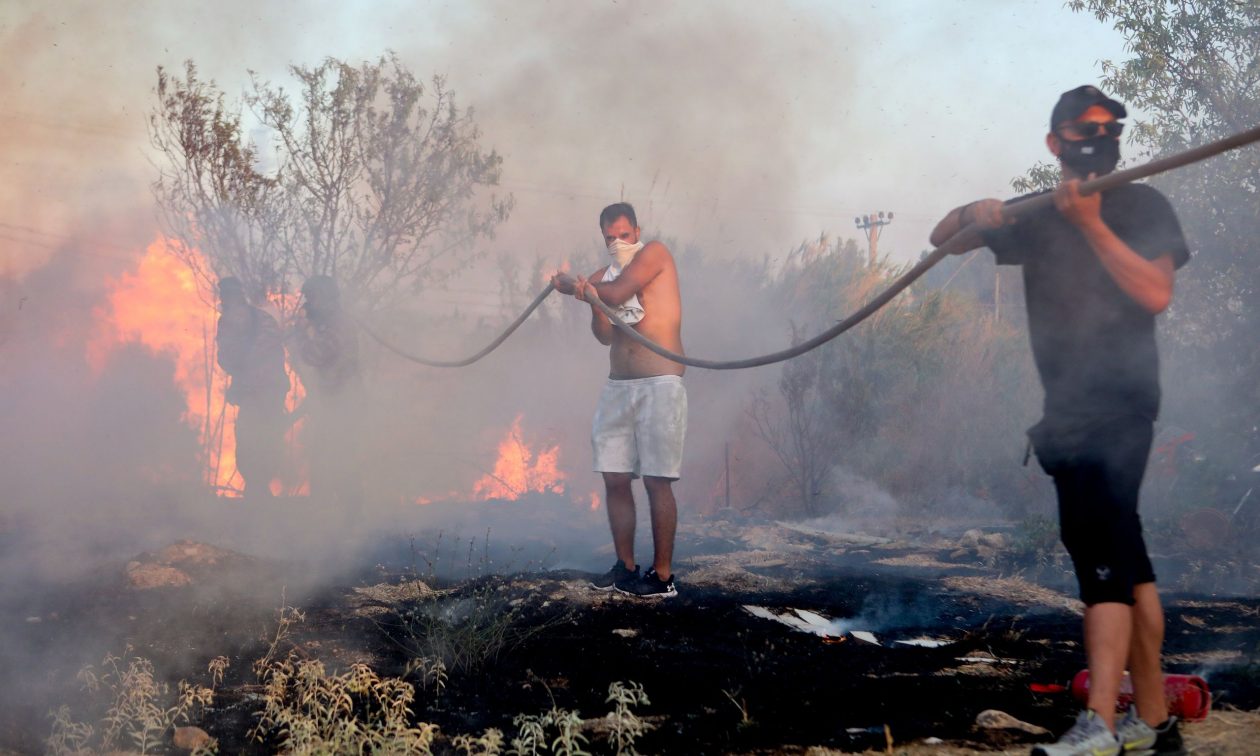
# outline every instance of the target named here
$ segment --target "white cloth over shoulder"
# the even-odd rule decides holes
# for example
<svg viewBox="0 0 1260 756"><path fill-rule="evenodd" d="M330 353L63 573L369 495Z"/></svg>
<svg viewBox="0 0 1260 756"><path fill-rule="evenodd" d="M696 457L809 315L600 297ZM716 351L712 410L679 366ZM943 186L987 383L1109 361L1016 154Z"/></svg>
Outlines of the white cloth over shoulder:
<svg viewBox="0 0 1260 756"><path fill-rule="evenodd" d="M632 245L620 240L615 240L608 248L613 261L606 269L601 281L609 282L617 279L624 268L644 245L640 242ZM616 314L623 322L632 325L641 321L644 316L645 312L638 297L636 294L616 308Z"/></svg>

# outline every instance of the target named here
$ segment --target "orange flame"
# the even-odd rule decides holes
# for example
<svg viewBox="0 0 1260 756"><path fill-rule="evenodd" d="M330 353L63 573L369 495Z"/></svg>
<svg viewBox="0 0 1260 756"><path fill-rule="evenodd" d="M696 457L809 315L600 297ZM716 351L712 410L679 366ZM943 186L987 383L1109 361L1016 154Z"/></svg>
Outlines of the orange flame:
<svg viewBox="0 0 1260 756"><path fill-rule="evenodd" d="M499 442L493 470L475 482L471 494L452 491L442 494L419 495L411 499L417 505L427 505L440 502L503 500L517 500L527 492L565 494L569 475L560 466L560 445L539 445L540 450L536 450L526 443L522 429L523 415L518 414ZM599 510L601 499L598 488L585 495L573 490L569 497L574 504L587 505L591 511Z"/></svg>
<svg viewBox="0 0 1260 756"><path fill-rule="evenodd" d="M559 446L555 445L538 452L533 452L523 440L521 432L522 415L517 415L510 428L498 445L498 456L492 473L483 477L474 484L473 497L478 500L498 499L515 500L527 492L544 492L563 493L566 474L558 468Z"/></svg>
<svg viewBox="0 0 1260 756"><path fill-rule="evenodd" d="M111 352L124 343L139 342L156 354L168 354L174 361L174 382L185 398L184 422L198 430L203 453L203 480L222 496L240 496L240 478L237 471L234 427L237 409L225 401L227 378L217 366L214 344L218 313L211 294L205 289L214 284L213 280L200 285L191 268L171 252L171 242L160 237L149 245L134 272L125 272L110 284L109 302L95 313L100 330L87 345L87 361L95 374L102 372ZM306 392L290 369L293 386L287 401L290 412ZM186 252L197 256L196 250L184 248ZM300 492L306 484L299 484L294 492ZM277 492L277 482L272 482L272 491ZM209 270L202 260L200 270Z"/></svg>
<svg viewBox="0 0 1260 756"><path fill-rule="evenodd" d="M289 455L288 465L284 471L292 481L288 482L279 478L271 481L269 487L274 496L310 496L310 484L309 461L300 454L302 431L305 424L305 417L299 417L286 431L285 440ZM291 415L295 414L305 399L307 392L297 372L292 366L286 351L285 370L289 377L290 390L286 397L285 410ZM290 313L296 311L298 304L298 296L288 294L269 292L266 297L279 313Z"/></svg>
<svg viewBox="0 0 1260 756"><path fill-rule="evenodd" d="M203 460L206 482L229 495L235 493L233 479L238 477L236 471L234 434L223 433L223 428L235 421L235 409L224 402L225 382L214 362L214 340L217 312L207 296L203 296L193 271L169 251L168 241L158 238L148 246L134 273L126 272L112 282L108 304L95 313L102 328L87 347L89 364L98 375L112 351L125 342L139 342L155 353L171 355L174 362L174 382L186 398L184 420L199 431L202 447L206 454Z"/></svg>

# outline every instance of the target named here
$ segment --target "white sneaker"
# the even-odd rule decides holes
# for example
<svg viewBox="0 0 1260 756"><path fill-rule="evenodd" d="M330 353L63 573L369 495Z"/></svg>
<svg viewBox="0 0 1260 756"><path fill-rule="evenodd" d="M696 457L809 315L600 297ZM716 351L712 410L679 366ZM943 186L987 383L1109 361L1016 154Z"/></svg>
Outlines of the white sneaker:
<svg viewBox="0 0 1260 756"><path fill-rule="evenodd" d="M1032 750L1032 756L1115 756L1121 752L1121 743L1096 713L1092 710L1085 710L1079 714L1074 725L1055 743L1035 746Z"/></svg>

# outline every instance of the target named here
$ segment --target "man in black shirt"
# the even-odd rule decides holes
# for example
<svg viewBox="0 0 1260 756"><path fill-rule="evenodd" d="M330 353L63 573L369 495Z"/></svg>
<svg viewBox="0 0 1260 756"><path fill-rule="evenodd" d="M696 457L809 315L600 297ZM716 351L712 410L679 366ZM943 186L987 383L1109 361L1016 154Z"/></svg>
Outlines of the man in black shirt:
<svg viewBox="0 0 1260 756"><path fill-rule="evenodd" d="M930 241L937 246L973 223L981 229L967 249L988 245L1000 264L1022 265L1032 349L1045 392L1044 417L1028 432L1039 460L1056 485L1062 538L1072 558L1086 608L1084 630L1091 680L1088 708L1058 743L1034 748L1035 755L1103 754L1154 748L1161 753L1179 753L1181 743L1175 720L1168 717L1160 659L1164 630L1163 614L1137 511L1139 490L1151 446L1152 428L1160 403L1155 317L1171 303L1175 271L1190 258L1179 224L1169 202L1151 186L1131 184L1088 196L1079 192L1080 181L1113 171L1117 163L1125 108L1090 85L1065 92L1053 110L1046 145L1061 163L1062 182L1054 192L1054 206L1009 221L999 199L979 200L951 211L933 230ZM1137 711L1116 722L1116 703L1127 662L1133 681Z"/></svg>

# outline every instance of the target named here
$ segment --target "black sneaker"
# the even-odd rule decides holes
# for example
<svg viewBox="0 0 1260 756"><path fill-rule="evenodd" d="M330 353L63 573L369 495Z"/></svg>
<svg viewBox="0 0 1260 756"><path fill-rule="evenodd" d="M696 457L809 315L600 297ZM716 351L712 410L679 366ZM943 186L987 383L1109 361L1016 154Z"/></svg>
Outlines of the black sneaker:
<svg viewBox="0 0 1260 756"><path fill-rule="evenodd" d="M677 592L673 576L663 581L657 574L655 570L650 568L642 577L637 577L617 583L615 587L618 592L641 598L665 598L677 596Z"/></svg>
<svg viewBox="0 0 1260 756"><path fill-rule="evenodd" d="M1179 718L1171 715L1165 722L1157 727L1153 728L1156 734L1156 738L1152 750L1147 752L1159 756L1185 756L1188 752L1185 748L1179 727Z"/></svg>
<svg viewBox="0 0 1260 756"><path fill-rule="evenodd" d="M622 560L618 560L610 570L602 575L592 580L590 584L593 589L604 591L612 591L617 583L632 580L640 579L638 565L632 570L628 569Z"/></svg>

